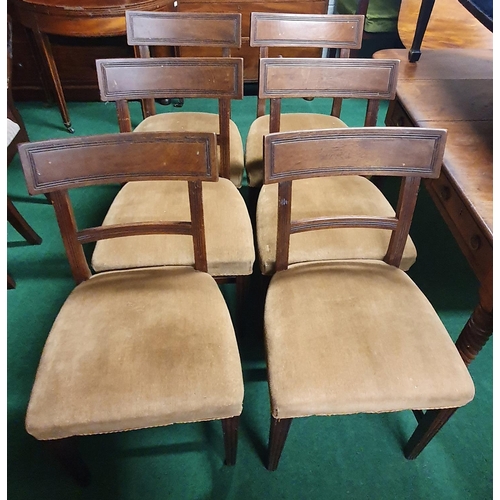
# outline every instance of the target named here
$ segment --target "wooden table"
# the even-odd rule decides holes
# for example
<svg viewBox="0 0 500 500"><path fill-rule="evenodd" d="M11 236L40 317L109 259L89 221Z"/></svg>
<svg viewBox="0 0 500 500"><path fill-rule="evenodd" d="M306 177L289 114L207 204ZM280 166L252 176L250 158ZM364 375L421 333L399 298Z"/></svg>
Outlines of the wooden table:
<svg viewBox="0 0 500 500"><path fill-rule="evenodd" d="M76 37L109 37L122 35L126 34L125 17L125 10L143 10L147 11L164 10L173 10L173 0L10 0L14 7L17 20L32 32L36 43L46 65L56 93L57 101L65 127L69 132L73 132L59 75L54 59L48 34Z"/></svg>
<svg viewBox="0 0 500 500"><path fill-rule="evenodd" d="M440 178L426 182L426 187L480 283L480 301L457 341L457 346L466 364L470 363L492 334L493 322L493 120L493 72L492 67L493 51L484 49L454 49L426 50L424 58L416 64L408 62L406 50L389 49L376 52L374 58L395 58L401 61L396 100L392 102L387 113L386 122L387 126L412 126L444 128L449 130L443 165Z"/></svg>

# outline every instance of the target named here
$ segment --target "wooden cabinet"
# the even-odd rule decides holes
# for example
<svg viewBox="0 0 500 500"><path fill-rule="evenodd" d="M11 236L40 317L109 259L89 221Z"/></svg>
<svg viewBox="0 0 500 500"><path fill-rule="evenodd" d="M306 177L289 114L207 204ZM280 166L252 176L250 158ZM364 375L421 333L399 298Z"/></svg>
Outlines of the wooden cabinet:
<svg viewBox="0 0 500 500"><path fill-rule="evenodd" d="M328 1L323 0L306 2L292 1L287 2L279 1L271 1L259 3L254 0L242 0L218 2L214 0L210 1L190 0L177 0L177 11L182 12L234 12L242 14L242 44L241 49L232 51L232 56L244 58L244 77L246 82L257 82L258 72L259 49L249 45L250 25L250 13L255 12L307 13L316 14L327 14ZM301 48L270 49L270 57L276 57L280 55L284 57L312 57L321 55L321 49ZM209 49L202 52L198 49L190 48L182 48L180 52L184 56L208 55L215 55Z"/></svg>
<svg viewBox="0 0 500 500"><path fill-rule="evenodd" d="M64 92L67 101L100 101L96 75L95 60L101 58L134 57L133 49L127 45L125 36L101 37L71 37L50 35L52 49ZM232 51L232 56L244 58L244 74L246 82L257 82L258 70L259 48L249 47L250 17L251 12L327 13L328 2L324 0L315 0L307 2L291 1L272 1L260 3L253 0L224 1L172 0L172 11L187 12L236 12L242 14L242 49ZM13 64L12 87L14 101L45 100L53 91L50 78L45 73L36 46L30 39L29 33L16 19L15 11L11 8L8 2L8 9L13 19ZM270 50L270 56L275 57L279 55L301 57L320 56L320 49L303 49L291 48ZM202 51L198 48L184 48L180 52L181 56L208 56L219 55L207 49Z"/></svg>

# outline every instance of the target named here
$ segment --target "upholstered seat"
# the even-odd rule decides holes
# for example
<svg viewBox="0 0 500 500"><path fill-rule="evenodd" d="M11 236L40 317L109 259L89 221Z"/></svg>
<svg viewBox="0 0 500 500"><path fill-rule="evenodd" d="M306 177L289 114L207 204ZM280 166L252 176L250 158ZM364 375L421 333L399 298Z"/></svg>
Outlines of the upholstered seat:
<svg viewBox="0 0 500 500"><path fill-rule="evenodd" d="M263 115L254 120L251 125L247 137L245 155L245 164L248 180L250 186L258 186L262 185L263 179L263 136L269 133L270 127L269 125L270 115ZM348 126L339 118L325 114L313 113L283 113L280 118L280 131L311 130L318 129L339 128Z"/></svg>
<svg viewBox="0 0 500 500"><path fill-rule="evenodd" d="M232 182L227 179L220 178L217 182L203 183L203 194L208 272L214 276L235 276L251 274L255 257L255 253L250 218L239 192ZM155 234L139 236L109 239L97 242L92 258L92 266L98 272L122 268L144 267L162 265L192 265L194 261L193 245L190 237L185 235L161 235ZM141 222L169 220L189 220L189 201L187 183L183 181L144 181L126 184L116 196L103 222L103 226L136 221Z"/></svg>
<svg viewBox="0 0 500 500"><path fill-rule="evenodd" d="M251 275L255 258L252 225L244 198L236 187L236 178L241 179L243 151L241 138L234 122L230 121L230 100L243 97L243 74L242 59L226 57L214 58L150 58L96 60L102 99L117 102L121 132L133 131L126 101L139 97L148 101L161 95L184 95L209 98L219 101L219 114L184 112L163 113L146 117L135 129L133 133L215 133L217 138L217 168L219 177L217 182L203 182L203 207L205 219L208 271L219 280L236 280L240 305L242 301L244 276ZM127 269L139 266L188 265L193 264L193 248L186 236L149 234L137 236L97 241L91 263L96 271ZM189 218L189 196L186 182L152 180L129 183L121 189L111 204L103 224L108 225L135 221L150 222ZM228 167L233 164L227 160L232 156L238 158L238 168L229 175ZM171 22L180 16L168 17Z"/></svg>
<svg viewBox="0 0 500 500"><path fill-rule="evenodd" d="M228 418L242 413L243 385L237 345L231 320L223 297L215 281L208 275L187 266L142 270L120 271L98 274L81 284L72 292L59 312L46 343L31 396L26 419L27 431L38 439L57 439L70 436L122 431L177 423ZM147 317L137 313L146 309L151 312ZM189 356L183 355L189 345ZM150 303L155 303L154 313Z"/></svg>
<svg viewBox="0 0 500 500"><path fill-rule="evenodd" d="M324 216L330 217L352 215L364 215L394 217L394 210L387 200L373 183L365 177L355 176L301 179L293 181L292 196L292 220L298 220ZM289 260L290 264L305 262L344 259L382 259L386 253L391 234L389 230L366 228L337 228L318 231L293 234L290 239ZM278 184L267 184L262 187L257 204L257 245L261 272L266 275L275 273L278 206ZM417 253L413 241L408 237L400 268L407 271L415 261Z"/></svg>
<svg viewBox="0 0 500 500"><path fill-rule="evenodd" d="M203 199L208 189L201 183L218 185L217 142L215 133L138 132L81 137L22 144L19 150L29 194L49 193L76 286L61 307L45 343L27 409L26 430L36 438L45 442L79 484L88 485L90 473L77 454L75 436L116 432L189 422L222 420L226 464L233 465L236 459L238 422L243 400L243 383L240 360L235 332L227 305L215 279L208 274ZM79 228L76 215L90 209L85 203L76 204L68 192L108 184L131 184L148 182L164 185L183 184L189 196L186 210L170 213L160 220L134 218L106 225ZM191 244L192 263L188 266L157 266L92 273L83 244L110 239L114 241L160 235L187 238ZM148 199L163 206L165 193ZM224 180L237 195L237 189L228 179ZM138 244L136 252L144 251Z"/></svg>
<svg viewBox="0 0 500 500"><path fill-rule="evenodd" d="M215 114L203 112L176 112L174 113L164 113L151 116L142 121L134 130L144 132L156 131L160 132L164 131L169 132L210 132L219 133L219 117ZM243 144L240 132L234 121L230 120L229 139L230 155L230 179L236 187L241 187L244 167L244 159ZM218 157L220 163L220 151Z"/></svg>
<svg viewBox="0 0 500 500"><path fill-rule="evenodd" d="M408 459L415 459L456 410L474 397L474 385L466 367L443 323L422 291L401 268L405 250L409 249L408 236L421 178L438 178L445 150L446 130L437 129L393 127L363 127L272 133L265 136L264 151L265 167L261 203L270 187L275 210L260 214L263 219L275 219L275 273L270 281L265 300L264 326L271 411L268 470L276 470L293 419L299 417L412 410L419 423L403 450ZM365 176L370 175L400 177L401 183L396 211L378 204L381 196L368 193L376 189ZM292 264L297 254L297 237L308 236L308 252L302 248L304 263ZM322 247L325 243L336 248L329 260L317 261L327 255ZM381 231L387 232L385 254L372 257L383 249ZM343 183L348 176L360 187L351 192L352 185ZM259 219L256 231L269 231ZM329 232L329 243L316 235ZM370 243L370 232L376 232L374 243ZM359 252L360 240L368 245Z"/></svg>
<svg viewBox="0 0 500 500"><path fill-rule="evenodd" d="M467 369L436 312L423 294L404 272L383 262L365 260L316 263L292 266L273 277L267 293L265 317L268 370L273 417L280 419L306 416L398 411L408 409L455 408L468 403L474 397L474 386Z"/></svg>

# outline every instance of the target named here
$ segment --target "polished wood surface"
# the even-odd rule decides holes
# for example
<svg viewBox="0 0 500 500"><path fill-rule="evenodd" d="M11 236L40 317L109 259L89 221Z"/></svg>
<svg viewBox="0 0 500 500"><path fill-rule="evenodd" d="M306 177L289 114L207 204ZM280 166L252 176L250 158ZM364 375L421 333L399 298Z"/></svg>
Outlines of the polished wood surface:
<svg viewBox="0 0 500 500"><path fill-rule="evenodd" d="M57 35L73 37L112 37L125 34L126 30L125 21L125 10L173 10L173 0L78 0L10 0L9 4L18 22L26 28L30 33L34 47L35 60L41 61L40 66L43 85L48 95L52 86L64 125L69 132L74 132L68 112L63 88L54 56L49 35Z"/></svg>
<svg viewBox="0 0 500 500"><path fill-rule="evenodd" d="M386 125L395 125L444 128L448 130L448 138L441 175L438 179L426 182L427 189L478 279L480 283L480 301L457 341L458 349L467 365L473 360L492 333L493 321L493 165L493 76L492 72L493 54L492 50L456 49L427 50L424 57L416 64L408 62L406 50L385 50L374 54L376 58L400 58L401 68L396 100L390 105L386 120Z"/></svg>
<svg viewBox="0 0 500 500"><path fill-rule="evenodd" d="M245 81L254 82L258 81L259 48L250 46L250 23L251 13L257 12L274 13L319 14L326 14L328 9L328 0L314 0L307 2L292 0L288 2L271 0L265 2L257 0L228 0L221 2L213 0L209 1L193 0L178 0L177 11L182 12L236 12L242 14L241 43L241 48L232 51L232 56L244 58L244 75ZM321 49L308 47L290 48L273 49L271 56L274 57L280 54L286 57L320 57ZM198 49L183 47L179 53L184 56L195 56L199 55L208 56L214 55L213 49Z"/></svg>
<svg viewBox="0 0 500 500"><path fill-rule="evenodd" d="M457 0L435 0L434 6L425 33L421 46L422 49L450 48L466 48L493 49L493 34L484 26ZM398 33L405 47L409 49L412 45L422 0L402 0L398 22Z"/></svg>

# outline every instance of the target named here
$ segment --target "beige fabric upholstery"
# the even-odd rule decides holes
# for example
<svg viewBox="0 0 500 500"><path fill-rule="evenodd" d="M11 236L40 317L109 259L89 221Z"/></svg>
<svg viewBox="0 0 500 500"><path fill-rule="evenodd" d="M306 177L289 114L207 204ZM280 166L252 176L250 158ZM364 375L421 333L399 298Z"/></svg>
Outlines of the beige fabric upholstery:
<svg viewBox="0 0 500 500"><path fill-rule="evenodd" d="M265 331L272 410L274 418L285 418L324 415L398 411L405 409L421 409L461 407L474 397L474 386L467 369L441 321L427 299L403 271L379 261L342 262L299 264L274 275L268 290L265 309Z"/></svg>
<svg viewBox="0 0 500 500"><path fill-rule="evenodd" d="M322 216L328 217L353 215L394 216L394 210L378 188L369 180L360 176L337 176L296 180L292 184L292 220L297 220ZM289 263L295 263L328 260L349 259L383 259L388 248L391 232L387 230L356 228L333 228L293 234L290 238ZM277 227L277 202L278 184L270 184L262 186L257 205L257 244L261 270L263 274L272 274L275 270ZM400 267L404 270L409 269L416 259L416 249L410 237L406 245Z"/></svg>
<svg viewBox="0 0 500 500"><path fill-rule="evenodd" d="M159 131L167 131L212 132L219 133L219 116L216 114L200 112L173 112L171 113L163 113L148 117L137 126L134 131L144 132ZM244 167L244 158L242 138L236 125L231 119L230 124L230 179L237 187L241 187Z"/></svg>
<svg viewBox="0 0 500 500"><path fill-rule="evenodd" d="M221 178L216 182L203 182L203 199L205 223L208 272L215 276L234 276L251 274L255 256L251 221L243 198L237 188L227 179ZM111 270L164 265L194 265L193 239L188 235L145 235L108 239L97 242L92 258L92 265L96 272ZM142 181L127 183L120 191L114 200L102 225L118 224L127 222L162 221L189 221L190 217L187 181Z"/></svg>
<svg viewBox="0 0 500 500"><path fill-rule="evenodd" d="M74 289L61 309L45 345L27 411L26 428L37 439L54 439L77 435L113 432L178 423L227 418L241 414L243 391L241 367L234 331L225 301L213 278L192 268L178 267L113 272L95 275Z"/></svg>
<svg viewBox="0 0 500 500"><path fill-rule="evenodd" d="M259 187L263 182L263 136L269 133L269 115L265 115L256 119L251 125L247 137L245 155L245 167L248 179L248 183L250 187ZM345 123L338 118L324 114L304 113L282 113L280 119L280 131L283 132L301 130L310 130L336 128L347 127Z"/></svg>

